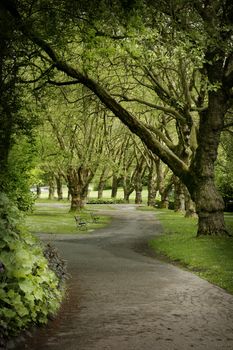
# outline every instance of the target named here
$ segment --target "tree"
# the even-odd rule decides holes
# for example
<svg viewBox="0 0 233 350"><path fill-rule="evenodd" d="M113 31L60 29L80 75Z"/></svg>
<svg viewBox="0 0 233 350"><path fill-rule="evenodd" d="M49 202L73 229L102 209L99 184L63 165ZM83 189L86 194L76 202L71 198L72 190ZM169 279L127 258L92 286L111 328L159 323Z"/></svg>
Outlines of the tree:
<svg viewBox="0 0 233 350"><path fill-rule="evenodd" d="M174 173L186 186L196 205L199 219L198 230L198 235L223 235L227 234L224 222L223 211L224 206L223 201L215 186L214 179L214 169L221 132L224 126L224 119L227 112L232 105L233 67L233 58L231 41L232 33L232 4L226 0L226 4L216 0L210 3L203 1L174 1L171 6L162 1L158 1L159 8L152 12L155 23L159 16L159 23L165 24L158 36L164 42L171 40L177 44L183 40L187 44L183 48L183 55L188 56L191 49L199 53L200 61L199 74L201 81L207 82L207 90L201 90L195 105L199 115L199 126L197 136L197 147L190 164L186 164L181 157L154 137L153 133L138 119L112 96L110 92L99 83L97 79L90 78L85 70L78 69L63 58L33 27L27 25L12 1L3 1L5 7L16 21L18 27L23 34L46 53L53 67L73 79L71 83L82 84L94 93L106 107L110 109L122 122L146 144L149 149L166 163ZM91 27L96 34L98 34L95 28ZM168 30L164 32L166 26Z"/></svg>

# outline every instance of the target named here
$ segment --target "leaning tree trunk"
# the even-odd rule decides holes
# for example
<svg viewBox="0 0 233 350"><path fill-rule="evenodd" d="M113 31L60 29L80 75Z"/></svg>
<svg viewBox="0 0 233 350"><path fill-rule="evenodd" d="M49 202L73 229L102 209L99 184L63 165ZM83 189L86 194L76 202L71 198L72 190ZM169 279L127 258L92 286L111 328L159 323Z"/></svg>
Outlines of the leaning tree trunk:
<svg viewBox="0 0 233 350"><path fill-rule="evenodd" d="M223 125L223 118L226 105L224 94L221 90L216 92L212 91L209 92L209 109L201 114L200 123L200 128L198 140L198 147L196 153L195 161L192 165L193 174L192 174L194 182L190 184L187 182L186 184L193 199L196 205L196 209L199 219L197 236L206 235L211 235L222 236L228 234L224 222L224 202L219 192L217 191L214 180L214 166L217 156L217 151L220 139L220 135Z"/></svg>

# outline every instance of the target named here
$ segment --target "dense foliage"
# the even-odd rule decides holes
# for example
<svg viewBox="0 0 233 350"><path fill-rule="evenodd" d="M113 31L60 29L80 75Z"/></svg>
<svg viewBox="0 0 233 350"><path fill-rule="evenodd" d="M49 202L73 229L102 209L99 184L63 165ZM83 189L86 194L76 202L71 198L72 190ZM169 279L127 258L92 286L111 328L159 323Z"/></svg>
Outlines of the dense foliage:
<svg viewBox="0 0 233 350"><path fill-rule="evenodd" d="M1 194L0 199L0 272L0 333L3 339L18 333L16 332L27 327L32 324L45 324L49 316L55 314L59 306L64 290L63 280L58 281L62 274L57 275L49 267L48 262L44 255L43 249L35 237L31 236L24 228L19 226L20 218L20 212L5 195Z"/></svg>

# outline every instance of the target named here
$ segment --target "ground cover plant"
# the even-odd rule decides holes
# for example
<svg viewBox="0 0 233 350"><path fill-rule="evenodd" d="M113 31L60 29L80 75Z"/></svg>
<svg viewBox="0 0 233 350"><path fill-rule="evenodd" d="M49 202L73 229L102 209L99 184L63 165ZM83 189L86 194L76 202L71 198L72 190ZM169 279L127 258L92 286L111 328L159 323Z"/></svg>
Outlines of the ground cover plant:
<svg viewBox="0 0 233 350"><path fill-rule="evenodd" d="M39 242L36 238L31 235L20 223L21 213L5 195L1 194L0 199L0 346L4 346L6 340L10 337L15 335L20 331L32 325L37 325L46 323L49 317L55 314L58 309L63 296L65 289L63 277L64 273L63 265L59 265L63 270L62 274L59 275L53 267L53 258L49 264L45 256L47 251ZM57 262L60 260L57 255Z"/></svg>
<svg viewBox="0 0 233 350"><path fill-rule="evenodd" d="M169 210L157 210L156 214L163 228L163 234L155 239L151 240L149 244L155 251L168 257L172 261L186 267L203 278L227 290L228 292L233 293L233 238L229 237L224 238L214 237L196 237L197 220L184 218L184 216L180 213L175 213ZM233 234L233 216L230 212L225 215L226 224L229 231Z"/></svg>
<svg viewBox="0 0 233 350"><path fill-rule="evenodd" d="M64 234L74 234L78 233L83 232L82 228L77 226L74 217L76 215L80 216L87 224L87 231L102 227L106 225L109 221L109 217L103 216L98 216L98 220L94 223L91 214L92 213L91 209L86 209L79 212L81 213L75 213L69 212L70 206L68 202L60 204L60 203L50 201L50 205L48 202L42 203L41 202L36 205L33 212L27 217L26 222L28 229L33 233L41 233Z"/></svg>

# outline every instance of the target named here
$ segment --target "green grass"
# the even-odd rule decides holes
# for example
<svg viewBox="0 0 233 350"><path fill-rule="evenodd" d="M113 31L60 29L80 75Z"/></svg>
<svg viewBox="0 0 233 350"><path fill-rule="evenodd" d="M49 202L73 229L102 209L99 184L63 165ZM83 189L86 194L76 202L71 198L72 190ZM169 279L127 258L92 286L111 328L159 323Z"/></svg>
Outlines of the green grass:
<svg viewBox="0 0 233 350"><path fill-rule="evenodd" d="M56 206L52 206L45 203L40 203L40 205L36 206L33 213L29 215L26 219L26 225L30 232L35 233L43 233L66 234L75 234L87 232L91 230L103 227L110 221L109 217L96 214L99 216L99 220L95 223L93 223L91 218L90 211L84 210L78 215L82 217L87 223L87 230L85 231L82 229L77 227L74 217L75 214L69 212L70 204L64 204Z"/></svg>
<svg viewBox="0 0 233 350"><path fill-rule="evenodd" d="M228 292L233 293L233 238L205 237L196 238L197 223L197 219L186 219L181 214L166 210L160 211L158 210L156 215L163 226L164 234L155 239L150 242L150 246L157 252L168 257L171 261L187 268L210 282L219 286L227 290ZM227 226L230 232L233 233L233 214L227 214L225 215Z"/></svg>

